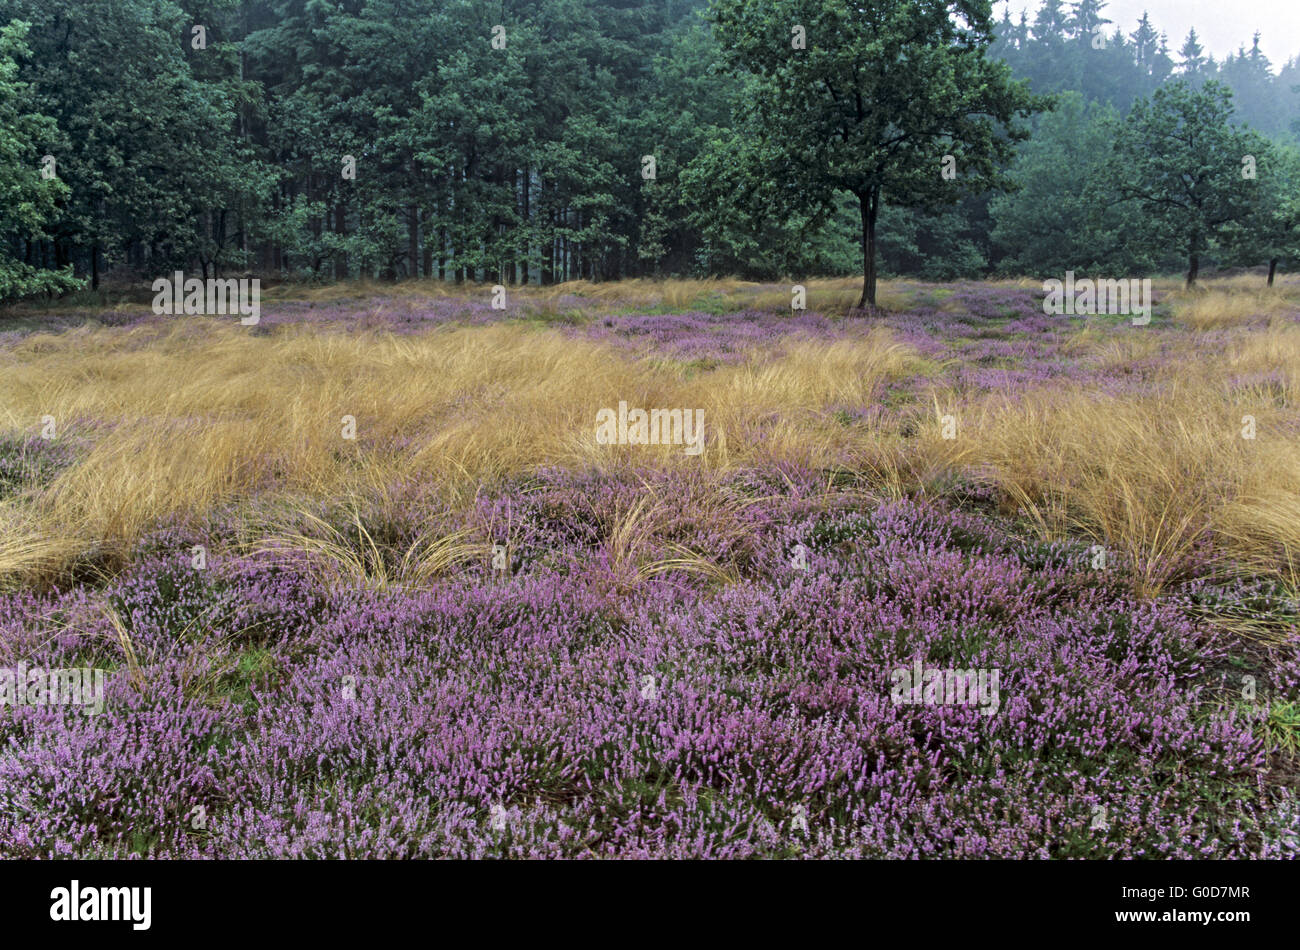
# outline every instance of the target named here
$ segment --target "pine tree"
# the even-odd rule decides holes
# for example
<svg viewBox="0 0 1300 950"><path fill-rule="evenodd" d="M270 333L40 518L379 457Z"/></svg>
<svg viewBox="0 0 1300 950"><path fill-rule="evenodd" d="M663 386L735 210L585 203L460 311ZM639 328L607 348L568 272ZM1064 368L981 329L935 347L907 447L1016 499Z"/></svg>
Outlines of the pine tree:
<svg viewBox="0 0 1300 950"><path fill-rule="evenodd" d="M1072 15L1068 22L1068 28L1074 37L1088 43L1101 27L1112 22L1102 16L1102 12L1107 4L1104 0L1080 0L1074 4Z"/></svg>
<svg viewBox="0 0 1300 950"><path fill-rule="evenodd" d="M1144 11L1137 28L1129 37L1133 45L1134 59L1144 75L1150 76L1158 47L1158 35L1151 23L1148 14Z"/></svg>
<svg viewBox="0 0 1300 950"><path fill-rule="evenodd" d="M1199 42L1195 29L1191 28L1179 53L1179 62L1175 70L1179 76L1189 81L1197 81L1201 80L1206 70L1207 64L1203 48Z"/></svg>

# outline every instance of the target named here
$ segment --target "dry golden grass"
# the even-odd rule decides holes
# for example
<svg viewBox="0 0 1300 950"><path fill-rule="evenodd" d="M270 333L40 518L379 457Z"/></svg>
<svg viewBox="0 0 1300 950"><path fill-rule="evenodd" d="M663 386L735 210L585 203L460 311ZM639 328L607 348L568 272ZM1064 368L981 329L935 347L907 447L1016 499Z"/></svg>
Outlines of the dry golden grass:
<svg viewBox="0 0 1300 950"><path fill-rule="evenodd" d="M669 279L659 280L644 278L612 282L573 281L527 291L546 299L556 299L568 296L574 296L608 305L645 308L658 307L686 308L708 297L729 297L743 288L758 288L758 284L732 279Z"/></svg>
<svg viewBox="0 0 1300 950"><path fill-rule="evenodd" d="M1294 409L1300 404L1300 325L1272 326L1265 331L1253 332L1234 341L1223 354L1220 364L1224 371L1235 374L1268 374L1277 378L1281 390L1273 395Z"/></svg>
<svg viewBox="0 0 1300 950"><path fill-rule="evenodd" d="M41 571L93 545L117 551L163 518L195 517L268 488L289 498L374 497L376 486L414 478L454 504L469 498L484 485L541 466L700 465L713 469L776 460L827 465L851 449L855 435L821 411L839 402L865 402L880 382L906 374L912 354L881 329L856 342L790 341L783 355L756 353L744 364L691 375L591 342L516 326L448 328L413 337L288 329L270 336L251 336L227 323L194 319L167 329L93 330L34 336L0 353L0 417L12 428L33 427L44 414L89 441L89 449L47 488L4 506L0 573ZM702 459L686 455L682 446L604 446L595 441L595 413L622 400L632 407L702 409L707 448ZM345 415L356 419L356 440L343 438ZM368 562L356 564L353 573L378 570ZM428 560L418 552L406 575Z"/></svg>
<svg viewBox="0 0 1300 950"><path fill-rule="evenodd" d="M806 289L806 305L808 310L826 314L847 314L856 307L861 296L862 282L860 277L792 280L778 286L747 285L727 295L725 299L728 305L737 309L753 309L773 312L790 311L792 302L792 287L797 283ZM879 280L877 288L877 307L887 311L905 310L914 303L914 295L908 292L908 284L894 280Z"/></svg>
<svg viewBox="0 0 1300 950"><path fill-rule="evenodd" d="M1082 387L1052 387L1015 401L986 399L963 415L972 448L964 461L979 466L1047 537L1086 536L1122 552L1137 570L1143 589L1154 593L1205 555L1196 549L1210 542L1223 562L1274 573L1300 553L1300 444L1296 437L1300 327L1257 331L1217 355L1189 339L1148 393L1103 396ZM1231 380L1242 372L1282 374L1281 388L1231 385ZM1244 438L1245 416L1254 418L1255 439Z"/></svg>
<svg viewBox="0 0 1300 950"><path fill-rule="evenodd" d="M1084 327L1064 344L1065 352L1116 374L1159 355L1157 377L1147 389L1105 395L1058 383L1012 399L960 390L883 328L839 341L787 339L773 352L755 352L739 365L693 371L550 330L514 325L439 329L409 337L289 326L258 337L227 321L191 319L166 326L37 334L0 350L0 428L34 432L45 414L88 446L49 486L0 501L0 576L38 577L117 554L161 519L194 517L247 500L347 499L383 508L388 485L414 481L447 506L460 506L505 477L550 465L571 467L694 466L716 475L736 466L777 463L859 472L878 495L944 491L962 473L993 481L1010 509L1020 509L1048 537L1090 537L1125 555L1148 593L1183 575L1209 543L1222 561L1280 575L1300 558L1300 327L1277 320L1260 326L1259 315L1280 312L1293 287L1267 294L1226 283L1175 303L1187 324L1215 330L1212 339L1179 327L1118 338L1097 326ZM465 537L420 539L395 561L380 557L360 515L354 537L327 526L303 532L301 514L282 523L247 521L252 549L305 552L334 565L334 575L390 587L421 583L468 557ZM605 446L595 442L595 412L623 400L631 407L703 409L708 447L702 457L687 456L681 446ZM639 281L528 290L540 303L579 293L608 304L687 306L710 295L784 309L789 296L739 281ZM733 571L685 548L658 562L644 554L647 525L673 504L661 499L607 527L611 557L633 578L667 570L690 570L720 580ZM879 426L836 419L834 409L871 403L884 382L909 377L926 379L922 402L901 406ZM809 281L810 308L856 303L856 281ZM957 417L957 439L942 438L942 417ZM343 439L343 416L356 419L356 441ZM1246 414L1256 419L1256 439L1240 436ZM486 534L509 540L511 525L491 525ZM882 285L882 300L905 293L903 285Z"/></svg>
<svg viewBox="0 0 1300 950"><path fill-rule="evenodd" d="M989 467L999 488L1025 510L1047 538L1082 534L1120 550L1142 575L1144 586L1155 590L1188 562L1197 544L1204 540L1223 501L1220 494L1245 473L1247 450L1233 441L1228 417L1217 420L1202 410L1204 393L1172 393L1138 399L1111 399L1080 390L1053 391L1014 405L986 405L971 426L977 433L976 457Z"/></svg>
<svg viewBox="0 0 1300 950"><path fill-rule="evenodd" d="M444 536L421 536L408 546L396 564L390 564L382 545L367 527L358 506L353 506L351 523L342 531L309 511L299 509L296 520L307 524L303 529L290 529L257 540L248 546L250 553L291 561L302 559L323 586L332 586L340 582L363 585L378 590L421 587L429 581L481 556L482 547L468 541L468 532L457 532Z"/></svg>
<svg viewBox="0 0 1300 950"><path fill-rule="evenodd" d="M574 281L551 285L511 285L506 289L510 299L519 300L538 312L554 313L566 299L575 297L604 307L645 309L664 308L683 310L698 307L724 308L730 310L752 309L779 312L791 309L791 287L798 283L807 289L807 309L824 313L846 313L857 304L861 291L861 277L793 279L779 282L758 283L731 278L686 279L664 278L642 278L608 282ZM394 282L354 281L315 285L285 283L269 287L263 294L264 301L299 300L324 304L361 299L384 298L410 299L480 297L486 300L492 284L459 284L429 279ZM885 310L903 310L914 301L904 281L882 280L878 282L878 305Z"/></svg>
<svg viewBox="0 0 1300 950"><path fill-rule="evenodd" d="M1180 290L1170 294L1175 318L1196 330L1206 330L1255 324L1277 315L1296 304L1282 288L1266 289L1241 289L1225 287L1216 287L1208 290L1188 292Z"/></svg>

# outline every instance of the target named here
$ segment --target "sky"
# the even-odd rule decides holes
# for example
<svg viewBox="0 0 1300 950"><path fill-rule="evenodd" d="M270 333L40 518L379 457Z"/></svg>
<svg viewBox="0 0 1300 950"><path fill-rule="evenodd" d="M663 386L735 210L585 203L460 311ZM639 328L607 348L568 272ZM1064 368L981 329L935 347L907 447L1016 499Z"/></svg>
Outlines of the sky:
<svg viewBox="0 0 1300 950"><path fill-rule="evenodd" d="M1300 0L1110 0L1102 15L1113 22L1106 30L1111 31L1119 24L1126 34L1133 31L1144 10L1148 11L1153 27L1168 34L1169 47L1175 59L1190 28L1195 28L1202 47L1220 61L1240 47L1250 48L1253 32L1261 32L1261 48L1276 70L1289 59L1300 55ZM1020 9L1028 10L1030 23L1040 4L1037 0L1009 0L1013 19L1018 21ZM996 0L994 10L999 20L1006 5L1002 0ZM1067 10L1073 5L1071 0L1064 0Z"/></svg>

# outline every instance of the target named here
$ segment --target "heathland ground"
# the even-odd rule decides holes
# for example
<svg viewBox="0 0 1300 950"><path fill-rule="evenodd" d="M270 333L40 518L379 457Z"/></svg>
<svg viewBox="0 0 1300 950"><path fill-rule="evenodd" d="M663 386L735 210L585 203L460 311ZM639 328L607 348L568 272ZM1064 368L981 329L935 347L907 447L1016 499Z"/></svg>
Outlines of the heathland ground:
<svg viewBox="0 0 1300 950"><path fill-rule="evenodd" d="M1300 709L1300 283L1240 277L1189 290L1158 280L1153 318L1044 315L1041 288L1028 282L882 283L878 316L845 315L859 293L855 281L809 281L807 311L790 311L790 285L716 281L641 281L508 290L505 310L493 309L491 288L420 283L269 288L256 328L228 318L154 316L145 301L12 310L0 318L0 665L105 669L108 687L101 714L37 704L0 708L0 845L8 855L431 856L449 855L1290 856L1297 850ZM620 405L702 412L704 448L602 444L596 414ZM893 702L891 675L918 662L927 668L998 671L998 706Z"/></svg>

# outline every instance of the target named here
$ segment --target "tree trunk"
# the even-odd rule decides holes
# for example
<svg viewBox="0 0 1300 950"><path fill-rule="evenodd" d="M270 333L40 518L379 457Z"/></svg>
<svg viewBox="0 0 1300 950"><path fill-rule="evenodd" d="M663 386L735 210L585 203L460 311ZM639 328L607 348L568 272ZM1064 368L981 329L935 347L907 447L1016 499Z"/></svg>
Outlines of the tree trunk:
<svg viewBox="0 0 1300 950"><path fill-rule="evenodd" d="M342 195L339 195L335 209L335 233L341 238L346 237L346 208ZM349 276L349 263L347 251L339 251L336 260L336 279L347 280Z"/></svg>
<svg viewBox="0 0 1300 950"><path fill-rule="evenodd" d="M1191 253L1189 260L1189 270L1186 279L1186 288L1189 289L1195 285L1199 271L1199 255L1196 253Z"/></svg>
<svg viewBox="0 0 1300 950"><path fill-rule="evenodd" d="M1270 260L1270 261L1267 285L1271 288L1273 286L1278 263L1279 263L1279 259L1275 257Z"/></svg>
<svg viewBox="0 0 1300 950"><path fill-rule="evenodd" d="M419 277L419 244L420 232L417 207L411 205L408 209L408 242L407 257L408 277L413 280Z"/></svg>
<svg viewBox="0 0 1300 950"><path fill-rule="evenodd" d="M433 277L433 243L429 225L430 216L425 214L423 207L417 211L421 227L422 261L422 277L427 280Z"/></svg>
<svg viewBox="0 0 1300 950"><path fill-rule="evenodd" d="M98 243L92 245L91 252L92 282L92 289L99 290L100 280L99 251Z"/></svg>
<svg viewBox="0 0 1300 950"><path fill-rule="evenodd" d="M523 232L528 235L530 222L530 189L531 169L524 169L522 179L522 212ZM527 285L529 281L529 264L528 257L531 241L526 239L522 257L519 262L519 268L521 276L521 283Z"/></svg>
<svg viewBox="0 0 1300 950"><path fill-rule="evenodd" d="M550 226L547 230L542 259L541 270L541 284L550 285L555 282L555 219L552 213L550 220Z"/></svg>
<svg viewBox="0 0 1300 950"><path fill-rule="evenodd" d="M877 293L876 254L876 229L879 206L879 188L874 188L858 195L859 199L862 228L863 289L857 308L876 310Z"/></svg>
<svg viewBox="0 0 1300 950"><path fill-rule="evenodd" d="M312 268L313 276L319 276L322 260L320 252L321 246L321 236L327 226L323 213L321 217L312 214L310 225L310 229L313 239L312 243L314 256ZM311 202L315 190L311 187L309 178L308 196L307 201Z"/></svg>

